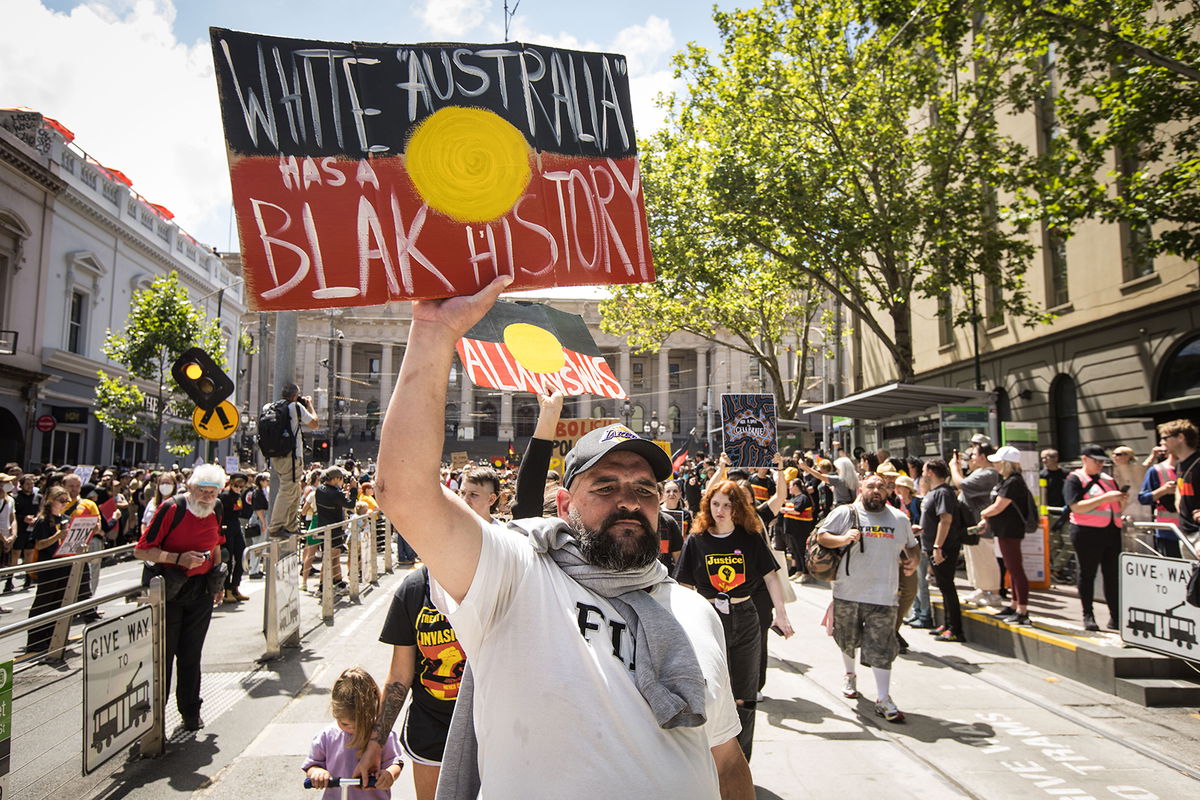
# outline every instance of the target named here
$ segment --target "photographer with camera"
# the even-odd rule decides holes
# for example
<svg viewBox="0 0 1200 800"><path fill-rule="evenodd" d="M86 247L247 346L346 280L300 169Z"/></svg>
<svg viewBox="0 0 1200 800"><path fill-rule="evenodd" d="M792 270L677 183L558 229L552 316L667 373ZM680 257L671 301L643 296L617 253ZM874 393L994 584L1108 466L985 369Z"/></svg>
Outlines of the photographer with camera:
<svg viewBox="0 0 1200 800"><path fill-rule="evenodd" d="M311 430L319 426L311 396L300 396L299 387L292 382L283 386L280 400L265 407L259 423L260 448L270 456L270 470L278 480L278 487L271 498L269 535L283 538L299 532L298 513L302 489L304 448L301 430L305 427Z"/></svg>

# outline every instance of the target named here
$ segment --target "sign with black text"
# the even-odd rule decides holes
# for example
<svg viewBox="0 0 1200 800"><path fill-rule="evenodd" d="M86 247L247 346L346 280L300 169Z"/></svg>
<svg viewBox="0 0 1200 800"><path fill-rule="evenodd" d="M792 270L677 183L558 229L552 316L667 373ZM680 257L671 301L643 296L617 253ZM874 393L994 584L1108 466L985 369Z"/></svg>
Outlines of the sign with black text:
<svg viewBox="0 0 1200 800"><path fill-rule="evenodd" d="M473 293L502 273L514 276L513 289L646 282L654 279L630 101L628 63L624 56L515 43L398 45L299 40L212 28L210 33L250 307L260 311L375 305L398 299L446 297Z"/></svg>
<svg viewBox="0 0 1200 800"><path fill-rule="evenodd" d="M112 757L131 745L151 729L154 719L154 685L152 609L147 604L127 614L89 626L84 630L83 715L83 774L89 774Z"/></svg>
<svg viewBox="0 0 1200 800"><path fill-rule="evenodd" d="M1123 642L1145 649L1200 662L1200 609L1185 603L1186 588L1194 562L1158 556L1144 555L1126 552L1120 554L1121 636Z"/></svg>

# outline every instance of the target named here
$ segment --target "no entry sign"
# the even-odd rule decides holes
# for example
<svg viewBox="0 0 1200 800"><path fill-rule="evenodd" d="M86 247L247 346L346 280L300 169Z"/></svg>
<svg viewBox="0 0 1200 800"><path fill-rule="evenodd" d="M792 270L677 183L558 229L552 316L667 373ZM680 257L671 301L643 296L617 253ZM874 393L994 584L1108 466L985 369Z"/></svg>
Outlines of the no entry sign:
<svg viewBox="0 0 1200 800"><path fill-rule="evenodd" d="M38 418L35 423L36 428L41 432L46 433L53 431L56 427L56 421L52 415L43 415Z"/></svg>

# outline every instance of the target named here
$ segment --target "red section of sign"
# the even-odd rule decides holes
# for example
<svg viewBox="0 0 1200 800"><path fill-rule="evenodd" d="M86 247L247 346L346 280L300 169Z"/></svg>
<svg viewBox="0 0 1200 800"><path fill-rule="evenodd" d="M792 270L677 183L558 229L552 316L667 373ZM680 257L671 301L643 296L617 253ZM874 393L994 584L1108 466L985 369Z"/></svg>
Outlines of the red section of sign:
<svg viewBox="0 0 1200 800"><path fill-rule="evenodd" d="M352 160L334 158L241 157L230 168L250 305L257 310L306 309L381 304L390 300L444 297L473 293L499 274L514 274L513 290L570 285L620 284L652 281L654 276L637 158L595 159L536 153L531 156L532 178L524 194L504 216L487 223L461 224L427 206L413 187L400 156Z"/></svg>
<svg viewBox="0 0 1200 800"><path fill-rule="evenodd" d="M38 431L45 433L53 431L56 427L56 420L51 415L42 415L36 420L35 425Z"/></svg>
<svg viewBox="0 0 1200 800"><path fill-rule="evenodd" d="M456 345L456 350L471 380L477 386L512 391L549 394L557 390L568 396L591 394L621 399L627 396L602 356L588 356L563 347L566 365L556 373L535 373L522 366L503 343L462 338Z"/></svg>

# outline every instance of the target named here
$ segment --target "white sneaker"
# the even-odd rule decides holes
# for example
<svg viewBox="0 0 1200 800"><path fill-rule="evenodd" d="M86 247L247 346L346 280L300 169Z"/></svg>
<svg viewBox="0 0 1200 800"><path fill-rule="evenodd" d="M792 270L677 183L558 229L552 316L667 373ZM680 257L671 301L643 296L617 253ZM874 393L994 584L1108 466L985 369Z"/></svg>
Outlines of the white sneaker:
<svg viewBox="0 0 1200 800"><path fill-rule="evenodd" d="M905 715L899 710L894 702L889 696L882 699L874 704L875 713L890 722L901 723L905 722Z"/></svg>
<svg viewBox="0 0 1200 800"><path fill-rule="evenodd" d="M996 593L989 591L984 593L984 599L979 604L994 607L1003 607L1008 603Z"/></svg>
<svg viewBox="0 0 1200 800"><path fill-rule="evenodd" d="M962 604L973 605L977 605L984 596L986 594L981 590L977 590L959 599Z"/></svg>
<svg viewBox="0 0 1200 800"><path fill-rule="evenodd" d="M842 693L845 698L850 699L855 699L859 696L856 686L856 675L851 673L844 674Z"/></svg>

